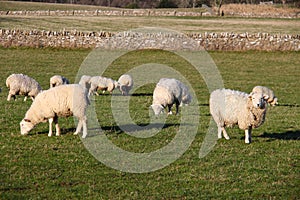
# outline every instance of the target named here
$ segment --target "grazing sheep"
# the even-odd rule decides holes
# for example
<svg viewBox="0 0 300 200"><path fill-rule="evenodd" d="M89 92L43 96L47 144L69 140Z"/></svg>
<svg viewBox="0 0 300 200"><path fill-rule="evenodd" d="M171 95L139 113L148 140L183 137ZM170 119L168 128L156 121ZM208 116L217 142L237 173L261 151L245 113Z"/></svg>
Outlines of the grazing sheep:
<svg viewBox="0 0 300 200"><path fill-rule="evenodd" d="M12 96L16 101L16 95L23 95L25 96L24 101L28 100L27 99L27 97L31 97L32 100L40 93L42 89L38 82L32 78L26 75L22 74L11 74L6 80L6 85L9 89L9 93L7 99L9 102Z"/></svg>
<svg viewBox="0 0 300 200"><path fill-rule="evenodd" d="M178 80L174 79L162 78L156 85L156 86L153 93L153 101L151 107L156 115L158 115L163 111L166 106L168 107L168 114L172 114L171 109L174 103L175 103L176 107L176 115L178 112L178 108L180 104L182 97L182 88Z"/></svg>
<svg viewBox="0 0 300 200"><path fill-rule="evenodd" d="M51 77L50 80L50 88L65 84L69 84L69 80L66 78L60 75L55 75Z"/></svg>
<svg viewBox="0 0 300 200"><path fill-rule="evenodd" d="M273 91L270 89L266 87L262 86L255 86L252 90L253 93L261 93L266 95L270 98L267 99L268 104L272 105L273 106L274 106L279 103L277 102L278 100L276 96L275 96Z"/></svg>
<svg viewBox="0 0 300 200"><path fill-rule="evenodd" d="M31 130L39 123L49 121L49 132L48 136L52 136L52 123L55 122L56 131L56 135L59 136L60 134L60 129L58 123L58 117L64 117L75 116L79 120L76 131L74 135L78 134L83 127L83 138L85 138L87 134L87 127L86 123L87 119L86 115L86 111L89 101L87 97L87 90L78 84L71 84L69 85L62 85L59 87L55 87L44 91L39 94L26 113L24 119L20 123L21 134L23 135L27 134Z"/></svg>
<svg viewBox="0 0 300 200"><path fill-rule="evenodd" d="M218 138L222 138L222 131L223 135L227 140L230 139L224 127L231 127L235 125L238 125L240 129L245 130L245 143L251 143L251 132L253 128L256 128L263 124L264 122L267 109L266 104L266 100L268 96L261 93L254 93L248 94L238 91L231 90L227 89L219 89L212 92L210 96L210 112L218 127Z"/></svg>
<svg viewBox="0 0 300 200"><path fill-rule="evenodd" d="M128 95L130 90L132 89L133 85L133 80L131 76L127 74L124 74L120 76L118 80L118 87L122 94L123 95Z"/></svg>
<svg viewBox="0 0 300 200"><path fill-rule="evenodd" d="M81 77L81 78L79 82L79 84L86 88L88 91L90 87L90 82L89 84L91 77L92 76L84 75L82 76Z"/></svg>
<svg viewBox="0 0 300 200"><path fill-rule="evenodd" d="M90 84L89 95L93 94L100 95L97 92L97 90L102 90L103 92L108 91L112 94L112 92L118 84L117 82L110 78L108 78L100 76L92 76L89 82Z"/></svg>

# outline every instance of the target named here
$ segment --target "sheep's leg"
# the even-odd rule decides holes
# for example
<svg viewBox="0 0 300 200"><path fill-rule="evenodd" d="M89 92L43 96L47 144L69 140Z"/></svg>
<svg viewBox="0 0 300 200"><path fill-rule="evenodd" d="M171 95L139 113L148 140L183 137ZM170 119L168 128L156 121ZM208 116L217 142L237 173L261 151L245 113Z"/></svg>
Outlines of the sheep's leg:
<svg viewBox="0 0 300 200"><path fill-rule="evenodd" d="M15 98L13 99L16 100L16 99L15 95L11 94L8 94L7 101L10 101L11 97Z"/></svg>
<svg viewBox="0 0 300 200"><path fill-rule="evenodd" d="M49 131L48 136L51 137L52 135L52 128L53 118L49 118L48 120L49 124Z"/></svg>
<svg viewBox="0 0 300 200"><path fill-rule="evenodd" d="M78 123L76 130L74 134L75 135L77 135L81 130L83 125L83 121L81 120L79 120Z"/></svg>
<svg viewBox="0 0 300 200"><path fill-rule="evenodd" d="M172 105L168 105L168 115L172 115L172 110L171 112Z"/></svg>
<svg viewBox="0 0 300 200"><path fill-rule="evenodd" d="M56 132L56 136L60 136L61 130L60 132L60 128L58 122L58 117L54 117L54 120L53 120L55 124Z"/></svg>
<svg viewBox="0 0 300 200"><path fill-rule="evenodd" d="M221 139L222 137L222 127L218 126L218 139Z"/></svg>
<svg viewBox="0 0 300 200"><path fill-rule="evenodd" d="M176 108L176 114L175 114L176 116L179 112L179 106L180 104L177 100L175 104Z"/></svg>
<svg viewBox="0 0 300 200"><path fill-rule="evenodd" d="M27 96L24 97L24 103L27 99Z"/></svg>
<svg viewBox="0 0 300 200"><path fill-rule="evenodd" d="M227 133L224 126L223 128L222 126L223 135L226 140L229 140L230 138Z"/></svg>
<svg viewBox="0 0 300 200"><path fill-rule="evenodd" d="M250 142L251 144L251 135L252 129L250 126L248 130L247 128L245 131L245 143L249 144Z"/></svg>
<svg viewBox="0 0 300 200"><path fill-rule="evenodd" d="M83 121L82 119L83 123L82 121L83 129L83 133L82 138L85 138L87 135L87 123L85 118Z"/></svg>
<svg viewBox="0 0 300 200"><path fill-rule="evenodd" d="M32 96L31 95L31 100L34 101L34 97Z"/></svg>

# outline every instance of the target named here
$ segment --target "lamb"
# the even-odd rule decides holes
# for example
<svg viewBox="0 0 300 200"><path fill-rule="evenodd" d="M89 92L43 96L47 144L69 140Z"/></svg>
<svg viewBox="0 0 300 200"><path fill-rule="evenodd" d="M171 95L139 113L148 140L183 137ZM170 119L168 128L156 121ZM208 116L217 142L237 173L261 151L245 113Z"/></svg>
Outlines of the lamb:
<svg viewBox="0 0 300 200"><path fill-rule="evenodd" d="M30 77L26 75L22 74L11 74L6 80L6 85L9 89L9 95L8 93L7 101L10 101L11 97L13 97L15 101L16 99L16 95L23 95L25 96L24 101L28 100L27 99L27 97L29 97L33 100L42 90L41 86L40 85L37 81Z"/></svg>
<svg viewBox="0 0 300 200"><path fill-rule="evenodd" d="M209 103L210 101L210 112L212 116L218 127L218 138L222 138L222 131L224 137L228 140L230 139L224 127L231 127L235 125L238 125L240 129L245 130L245 143L251 143L251 133L253 128L257 128L264 123L267 109L266 104L266 99L268 99L268 96L261 93L254 93L248 94L243 92L226 89L217 89L211 93Z"/></svg>
<svg viewBox="0 0 300 200"><path fill-rule="evenodd" d="M178 80L175 79L163 78L156 84L156 86L153 93L153 101L151 107L156 115L158 115L163 111L166 106L168 107L168 114L172 114L171 108L175 102L176 108L176 114L178 114L178 108L182 99L182 88Z"/></svg>
<svg viewBox="0 0 300 200"><path fill-rule="evenodd" d="M98 95L98 93L96 92L98 89L103 91L103 94L106 91L110 92L111 95L112 93L112 92L118 85L117 81L114 81L113 79L100 76L92 76L89 82L90 84L89 95L94 94Z"/></svg>
<svg viewBox="0 0 300 200"><path fill-rule="evenodd" d="M120 76L118 80L118 87L122 94L123 95L128 95L130 90L132 89L133 85L133 80L131 76L127 74L124 74Z"/></svg>
<svg viewBox="0 0 300 200"><path fill-rule="evenodd" d="M278 100L276 96L275 96L273 91L270 89L266 87L262 86L255 86L252 90L253 93L261 93L266 95L270 98L267 99L268 104L272 106L274 106L278 104L277 100L278 102Z"/></svg>
<svg viewBox="0 0 300 200"><path fill-rule="evenodd" d="M50 88L65 84L69 84L69 80L66 78L60 75L55 75L51 77L50 80Z"/></svg>
<svg viewBox="0 0 300 200"><path fill-rule="evenodd" d="M62 85L58 87L51 88L42 92L38 95L33 103L26 113L24 119L20 123L21 135L27 135L38 123L49 121L49 130L48 137L52 136L52 123L55 122L56 132L56 136L60 136L60 128L58 124L58 117L64 117L75 116L79 121L74 135L77 135L83 127L83 133L82 138L85 138L87 135L87 122L86 111L89 101L87 97L87 90L78 84L70 84L68 85Z"/></svg>

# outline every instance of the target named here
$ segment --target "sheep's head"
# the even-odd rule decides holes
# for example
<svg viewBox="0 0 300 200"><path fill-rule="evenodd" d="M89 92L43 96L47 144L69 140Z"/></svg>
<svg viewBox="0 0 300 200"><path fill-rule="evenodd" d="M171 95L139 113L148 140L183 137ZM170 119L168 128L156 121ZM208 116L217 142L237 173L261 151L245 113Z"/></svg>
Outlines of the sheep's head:
<svg viewBox="0 0 300 200"><path fill-rule="evenodd" d="M261 94L263 93L258 93L252 92L248 97L252 102L254 108L258 108L263 109L265 108L266 102L268 100L269 96L267 95Z"/></svg>
<svg viewBox="0 0 300 200"><path fill-rule="evenodd" d="M164 107L162 105L158 104L153 104L152 106L151 104L151 108L153 109L155 115L159 115L160 114L164 111Z"/></svg>
<svg viewBox="0 0 300 200"><path fill-rule="evenodd" d="M21 135L25 135L29 133L29 131L33 129L34 127L33 123L29 120L27 119L23 119L20 123L20 125Z"/></svg>

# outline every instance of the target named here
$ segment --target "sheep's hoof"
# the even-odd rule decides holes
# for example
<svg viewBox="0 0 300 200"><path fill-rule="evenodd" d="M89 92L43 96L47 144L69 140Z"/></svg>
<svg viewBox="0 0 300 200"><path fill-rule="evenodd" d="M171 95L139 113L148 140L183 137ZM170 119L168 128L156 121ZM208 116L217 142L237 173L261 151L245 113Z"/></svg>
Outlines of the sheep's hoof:
<svg viewBox="0 0 300 200"><path fill-rule="evenodd" d="M247 144L250 144L252 142L249 140L245 140L246 145Z"/></svg>
<svg viewBox="0 0 300 200"><path fill-rule="evenodd" d="M225 136L224 137L226 140L230 140L230 137L229 136Z"/></svg>
<svg viewBox="0 0 300 200"><path fill-rule="evenodd" d="M170 112L167 113L167 115L172 115L173 114L171 110Z"/></svg>
<svg viewBox="0 0 300 200"><path fill-rule="evenodd" d="M74 132L73 135L78 135L78 132Z"/></svg>
<svg viewBox="0 0 300 200"><path fill-rule="evenodd" d="M52 135L52 133L48 133L48 137L51 137Z"/></svg>

